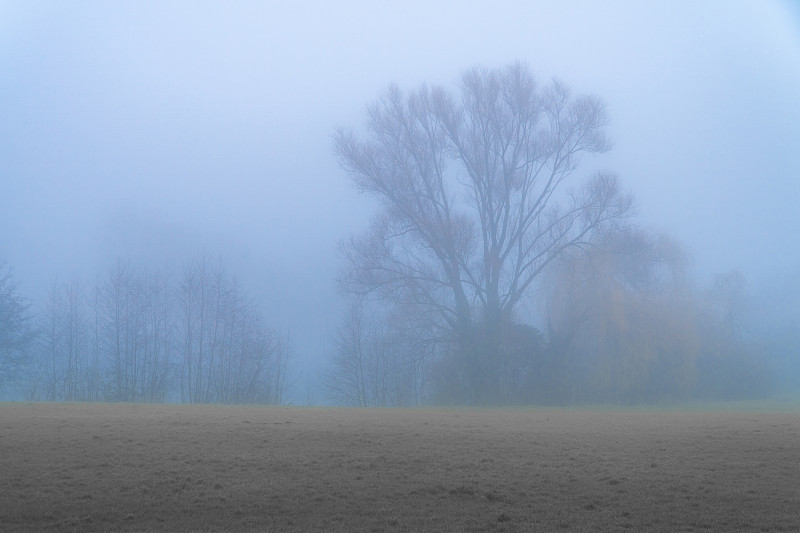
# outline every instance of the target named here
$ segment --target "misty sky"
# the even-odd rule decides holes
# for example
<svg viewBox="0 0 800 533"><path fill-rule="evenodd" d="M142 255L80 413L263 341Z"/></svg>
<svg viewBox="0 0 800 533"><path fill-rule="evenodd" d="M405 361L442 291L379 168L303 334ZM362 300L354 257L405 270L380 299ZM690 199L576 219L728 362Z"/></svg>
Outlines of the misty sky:
<svg viewBox="0 0 800 533"><path fill-rule="evenodd" d="M357 195L333 156L331 136L337 126L360 128L366 107L393 81L408 89L423 83L453 85L462 69L473 65L500 66L516 60L527 62L542 82L556 75L577 91L597 94L608 104L614 150L587 162L586 171L610 168L636 197L643 225L671 234L689 249L699 278L736 268L754 281L800 268L800 244L797 202L800 195L800 7L779 1L550 2L199 2L40 2L0 0L0 254L12 267L24 293L37 300L54 277L69 278L78 273L90 282L119 255L147 265L177 264L202 249L219 256L261 302L268 322L290 336L301 369L322 358L341 311L335 283L337 241L365 228L373 208L369 199Z"/></svg>

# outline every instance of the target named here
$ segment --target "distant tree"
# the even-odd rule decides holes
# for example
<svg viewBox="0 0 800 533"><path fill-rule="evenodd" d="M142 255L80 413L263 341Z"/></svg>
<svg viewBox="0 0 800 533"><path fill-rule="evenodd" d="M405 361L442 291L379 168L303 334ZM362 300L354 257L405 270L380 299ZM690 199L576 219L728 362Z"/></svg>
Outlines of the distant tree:
<svg viewBox="0 0 800 533"><path fill-rule="evenodd" d="M323 383L333 400L341 404L354 407L378 407L416 405L420 401L425 380L423 369L426 354L432 347L424 345L412 330L408 329L409 321L396 315L386 317L378 310L369 307L368 302L356 300L351 305L334 339L334 352L329 359L329 366L324 376Z"/></svg>
<svg viewBox="0 0 800 533"><path fill-rule="evenodd" d="M0 259L0 392L6 382L12 379L28 360L35 337L30 310L31 304L28 299L21 295L17 285L13 278L12 270L4 261Z"/></svg>
<svg viewBox="0 0 800 533"><path fill-rule="evenodd" d="M213 266L202 256L188 262L179 289L174 291L167 273L134 268L128 260L118 260L98 281L93 291L88 291L78 278L70 283L54 282L39 316L39 341L35 347L27 394L31 400L159 402L178 396L185 402L262 403L283 403L288 388L291 363L289 347L274 331L266 327L254 303L219 263Z"/></svg>
<svg viewBox="0 0 800 533"><path fill-rule="evenodd" d="M720 319L724 332L728 337L741 339L744 334L744 326L747 304L746 292L748 287L747 281L743 274L737 270L718 274L713 278L712 286L708 292L708 302L713 309L713 313Z"/></svg>
<svg viewBox="0 0 800 533"><path fill-rule="evenodd" d="M98 398L90 398L90 376L91 370L89 353L93 350L85 286L79 278L75 277L69 282L54 280L51 284L39 315L38 326L39 335L29 387L27 394L31 400L61 401L85 401Z"/></svg>
<svg viewBox="0 0 800 533"><path fill-rule="evenodd" d="M100 282L99 289L99 302L101 318L100 348L107 358L108 377L106 391L106 399L113 401L133 402L139 401L140 361L142 351L140 330L142 317L138 299L139 283L136 273L130 262L119 259Z"/></svg>
<svg viewBox="0 0 800 533"><path fill-rule="evenodd" d="M88 355L86 381L86 401L103 401L106 389L106 377L100 342L101 334L101 310L100 306L101 288L99 282L94 285L88 302L89 312L88 320L90 344L91 350Z"/></svg>
<svg viewBox="0 0 800 533"><path fill-rule="evenodd" d="M182 401L189 403L282 403L287 389L290 360L288 346L280 342L276 333L266 327L253 302L244 294L235 278L226 273L221 261L213 265L204 254L187 262L178 292L178 335L182 354L180 364L180 389Z"/></svg>
<svg viewBox="0 0 800 533"><path fill-rule="evenodd" d="M800 396L800 264L783 271L772 272L767 280L759 284L758 292L753 294L748 312L751 317L749 321L754 325L754 334L764 346L765 356L768 360L774 381L774 391L779 394Z"/></svg>
<svg viewBox="0 0 800 533"><path fill-rule="evenodd" d="M356 304L350 307L346 317L334 336L334 352L330 358L330 366L323 377L323 384L336 403L352 407L363 407L368 406L365 361L365 348L366 335L360 306Z"/></svg>
<svg viewBox="0 0 800 533"><path fill-rule="evenodd" d="M594 247L565 254L551 272L551 292L547 303L550 383L546 395L564 402L588 401L636 402L688 397L693 393L696 382L696 361L700 351L699 303L688 284L685 272L685 255L677 244L666 236L649 234L643 231L627 228L611 232L598 239Z"/></svg>
<svg viewBox="0 0 800 533"><path fill-rule="evenodd" d="M164 401L168 393L172 344L171 294L164 275L136 272L128 262L119 260L90 292L78 278L68 283L55 281L50 288L40 316L38 350L28 394L31 399L57 401Z"/></svg>
<svg viewBox="0 0 800 533"><path fill-rule="evenodd" d="M747 279L736 270L716 275L704 296L700 320L703 333L702 337L701 356L698 360L698 393L705 399L729 399L762 397L774 387L768 366L769 339L758 339L753 330L753 318L751 314Z"/></svg>
<svg viewBox="0 0 800 533"><path fill-rule="evenodd" d="M420 314L428 317L451 346L452 367L463 376L462 400L470 402L495 401L500 390L498 362L503 332L513 320L514 311L545 268L566 250L587 244L600 229L630 214L631 198L621 193L614 175L598 174L577 190L568 191L563 188L581 167L582 155L606 151L610 146L603 130L607 122L603 106L597 98L575 95L559 80L541 87L522 63L499 69L471 68L462 75L459 96L441 87L422 87L405 95L394 85L368 111L366 141L347 131L337 132L334 149L357 188L378 198L384 206L366 234L342 245L346 264L341 283L356 295L376 294L391 303L417 307Z"/></svg>
<svg viewBox="0 0 800 533"><path fill-rule="evenodd" d="M596 241L595 246L565 254L548 274L550 291L545 310L548 318L548 349L546 374L552 378L542 389L545 401L576 402L593 401L631 403L694 398L723 399L754 397L765 393L769 385L762 347L747 334L744 290L747 281L737 272L717 276L709 291L700 291L690 283L686 270L687 256L673 239L632 228L625 228L610 232Z"/></svg>
<svg viewBox="0 0 800 533"><path fill-rule="evenodd" d="M285 343L278 340L277 335L274 331L262 326L261 330L264 337L271 342L261 344L271 349L266 351L269 355L269 370L267 379L271 385L271 395L269 403L276 405L281 405L285 403L287 395L292 385L294 369L292 349L290 340L287 335Z"/></svg>
<svg viewBox="0 0 800 533"><path fill-rule="evenodd" d="M172 290L166 272L161 273L153 271L144 273L139 276L135 296L138 301L139 319L138 334L141 353L138 371L139 375L137 391L138 400L151 402L163 402L168 394L172 357L174 351L173 300Z"/></svg>

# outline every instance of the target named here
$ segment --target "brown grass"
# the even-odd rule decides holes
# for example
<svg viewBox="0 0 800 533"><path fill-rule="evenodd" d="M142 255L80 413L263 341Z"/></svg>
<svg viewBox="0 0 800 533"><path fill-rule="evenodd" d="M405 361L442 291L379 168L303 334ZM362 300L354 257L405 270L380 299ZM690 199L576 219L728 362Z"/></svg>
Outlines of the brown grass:
<svg viewBox="0 0 800 533"><path fill-rule="evenodd" d="M201 406L57 404L0 404L0 531L63 531L550 531L554 530L769 531L800 531L800 417L798 413L563 410L555 409L503 410L367 410Z"/></svg>

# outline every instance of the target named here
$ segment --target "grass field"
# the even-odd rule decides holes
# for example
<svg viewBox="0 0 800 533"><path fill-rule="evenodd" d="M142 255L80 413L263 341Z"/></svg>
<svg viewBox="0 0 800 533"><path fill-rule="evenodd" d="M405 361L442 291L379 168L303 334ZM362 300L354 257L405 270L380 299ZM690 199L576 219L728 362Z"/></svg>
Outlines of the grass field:
<svg viewBox="0 0 800 533"><path fill-rule="evenodd" d="M0 404L0 531L511 531L646 531L800 531L800 411L772 409L696 410L510 409L506 410L290 408L160 405L52 404Z"/></svg>

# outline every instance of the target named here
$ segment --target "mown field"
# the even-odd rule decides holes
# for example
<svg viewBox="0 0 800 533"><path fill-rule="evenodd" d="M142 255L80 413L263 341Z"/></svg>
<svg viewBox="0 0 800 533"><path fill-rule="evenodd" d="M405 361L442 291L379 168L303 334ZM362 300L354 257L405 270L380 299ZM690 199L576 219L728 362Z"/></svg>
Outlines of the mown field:
<svg viewBox="0 0 800 533"><path fill-rule="evenodd" d="M375 409L77 404L0 404L0 531L598 531L800 531L800 411L713 410L485 409Z"/></svg>

